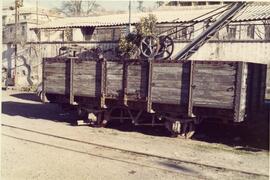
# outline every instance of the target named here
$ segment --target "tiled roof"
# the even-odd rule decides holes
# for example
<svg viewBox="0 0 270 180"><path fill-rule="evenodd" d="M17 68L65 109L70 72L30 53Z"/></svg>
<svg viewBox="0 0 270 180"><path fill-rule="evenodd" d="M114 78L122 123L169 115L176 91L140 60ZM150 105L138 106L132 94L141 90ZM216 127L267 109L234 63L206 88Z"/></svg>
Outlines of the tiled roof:
<svg viewBox="0 0 270 180"><path fill-rule="evenodd" d="M78 27L83 27L112 26L127 25L129 22L129 18L128 14L115 14L111 15L90 17L73 17L58 19L50 22L39 27L40 28L55 28ZM150 12L157 17L159 23L184 22L190 22L195 18L202 15L207 13L218 6L212 6L210 7L196 7L188 9L179 7L180 8L173 8L172 10L158 11ZM250 3L240 11L235 16L232 21L234 22L249 21L266 20L270 20L270 3L265 2L263 3ZM131 15L131 23L133 24L139 22L140 18L148 15L150 13L135 13Z"/></svg>

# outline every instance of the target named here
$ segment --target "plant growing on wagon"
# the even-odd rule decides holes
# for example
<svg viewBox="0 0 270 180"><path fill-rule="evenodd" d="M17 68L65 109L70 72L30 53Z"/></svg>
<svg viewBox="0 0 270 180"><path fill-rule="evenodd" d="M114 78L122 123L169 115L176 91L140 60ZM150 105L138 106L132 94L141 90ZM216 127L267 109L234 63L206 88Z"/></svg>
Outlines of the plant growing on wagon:
<svg viewBox="0 0 270 180"><path fill-rule="evenodd" d="M121 36L121 37L118 44L119 50L122 55L127 55L130 59L135 53L138 57L140 53L138 55L140 40L145 36L155 35L156 31L156 27L157 19L155 15L151 14L150 13L147 17L143 17L139 20L141 21L135 25L135 30L127 35L128 36Z"/></svg>

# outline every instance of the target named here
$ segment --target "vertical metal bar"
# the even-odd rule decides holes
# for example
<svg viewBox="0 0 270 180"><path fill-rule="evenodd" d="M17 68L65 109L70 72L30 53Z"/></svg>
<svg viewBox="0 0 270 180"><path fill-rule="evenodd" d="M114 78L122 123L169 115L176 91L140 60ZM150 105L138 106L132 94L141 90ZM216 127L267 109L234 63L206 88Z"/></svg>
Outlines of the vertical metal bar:
<svg viewBox="0 0 270 180"><path fill-rule="evenodd" d="M147 88L148 86L147 101L147 112L152 113L152 75L153 71L152 70L153 66L151 58L149 61L148 59L148 84Z"/></svg>
<svg viewBox="0 0 270 180"><path fill-rule="evenodd" d="M45 95L46 91L45 82L45 59L42 59L42 102L45 103Z"/></svg>
<svg viewBox="0 0 270 180"><path fill-rule="evenodd" d="M188 105L188 117L194 117L193 112L193 98L192 100L193 94L193 87L194 89L193 83L193 79L194 65L194 61L190 61L189 65L190 64L189 70L190 68L189 85L189 90Z"/></svg>
<svg viewBox="0 0 270 180"><path fill-rule="evenodd" d="M70 91L69 95L70 93L70 99L69 97L70 103L71 104L75 103L74 102L74 98L73 87L73 82L74 70L73 65L74 67L74 59L72 58L70 58L70 89L69 87Z"/></svg>

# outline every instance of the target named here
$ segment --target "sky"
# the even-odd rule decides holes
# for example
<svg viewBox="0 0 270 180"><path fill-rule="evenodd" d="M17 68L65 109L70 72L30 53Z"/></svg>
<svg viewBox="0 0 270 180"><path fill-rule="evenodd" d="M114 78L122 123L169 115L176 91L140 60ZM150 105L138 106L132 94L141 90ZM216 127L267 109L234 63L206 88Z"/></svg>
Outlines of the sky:
<svg viewBox="0 0 270 180"><path fill-rule="evenodd" d="M111 0L105 0L99 1L97 0L96 2L101 5L101 6L107 10L120 11L118 10L124 11L128 11L128 7L129 1L127 0L117 0L119 1ZM39 6L42 7L50 9L53 8L61 7L61 4L63 0L38 0ZM152 1L147 0L149 1L144 1L143 5L147 8L150 7L154 7L157 0L150 0ZM36 2L36 0L24 0L24 6L35 6ZM16 0L3 0L2 2L4 7L6 6L10 6L14 5L14 1ZM131 0L132 9L134 12L138 6L138 1L136 0Z"/></svg>

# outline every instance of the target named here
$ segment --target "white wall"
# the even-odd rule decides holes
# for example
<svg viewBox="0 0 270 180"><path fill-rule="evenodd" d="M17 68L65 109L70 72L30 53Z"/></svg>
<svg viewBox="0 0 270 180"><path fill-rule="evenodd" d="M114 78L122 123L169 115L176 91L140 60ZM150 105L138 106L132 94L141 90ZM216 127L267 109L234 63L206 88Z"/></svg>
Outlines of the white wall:
<svg viewBox="0 0 270 180"><path fill-rule="evenodd" d="M200 48L197 52L190 57L190 59L195 60L211 60L232 61L243 61L261 63L269 64L270 66L270 42L222 42L216 43L210 42L212 43L207 43ZM174 55L178 52L183 48L184 48L187 43L175 43L175 46Z"/></svg>

